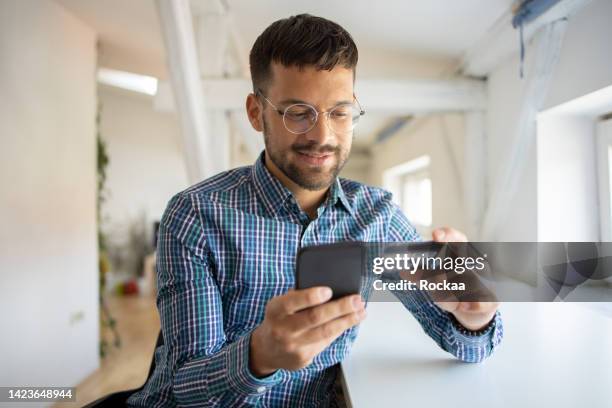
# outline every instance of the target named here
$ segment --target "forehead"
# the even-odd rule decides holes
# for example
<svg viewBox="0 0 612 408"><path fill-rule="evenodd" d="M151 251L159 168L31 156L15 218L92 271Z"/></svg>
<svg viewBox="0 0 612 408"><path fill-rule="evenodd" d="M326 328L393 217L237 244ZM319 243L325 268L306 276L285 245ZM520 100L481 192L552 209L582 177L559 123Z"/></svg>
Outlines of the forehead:
<svg viewBox="0 0 612 408"><path fill-rule="evenodd" d="M348 100L352 99L353 93L353 70L340 66L334 67L331 71L323 70L318 70L313 66L308 66L300 68L294 66L286 67L281 64L273 62L271 67L272 77L268 91L269 96L277 100L294 99L302 100L321 105L332 104L341 100Z"/></svg>

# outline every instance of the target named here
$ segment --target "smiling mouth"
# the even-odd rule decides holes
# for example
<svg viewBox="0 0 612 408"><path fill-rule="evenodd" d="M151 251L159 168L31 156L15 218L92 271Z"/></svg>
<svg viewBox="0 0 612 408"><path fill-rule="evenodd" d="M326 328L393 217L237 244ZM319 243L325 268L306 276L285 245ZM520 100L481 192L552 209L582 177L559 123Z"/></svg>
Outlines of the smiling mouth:
<svg viewBox="0 0 612 408"><path fill-rule="evenodd" d="M331 155L332 154L328 152L326 153L319 153L301 152L297 152L299 153L310 157L319 158L326 157Z"/></svg>
<svg viewBox="0 0 612 408"><path fill-rule="evenodd" d="M299 157L305 162L312 165L319 165L324 164L327 160L333 156L333 153L329 152L323 153L299 152L297 152Z"/></svg>

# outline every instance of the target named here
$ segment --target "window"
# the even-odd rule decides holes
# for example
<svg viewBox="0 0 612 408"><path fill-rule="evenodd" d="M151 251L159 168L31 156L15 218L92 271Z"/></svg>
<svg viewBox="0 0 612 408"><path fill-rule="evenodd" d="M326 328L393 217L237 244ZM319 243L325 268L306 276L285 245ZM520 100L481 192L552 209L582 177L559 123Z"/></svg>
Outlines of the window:
<svg viewBox="0 0 612 408"><path fill-rule="evenodd" d="M601 228L601 241L612 241L612 119L606 119L598 122L596 126L596 133L598 148L598 172L600 208Z"/></svg>
<svg viewBox="0 0 612 408"><path fill-rule="evenodd" d="M431 181L428 170L427 169L414 173L407 173L401 179L402 192L401 193L401 207L405 214L409 215L413 223L423 226L431 227L432 221L432 200Z"/></svg>
<svg viewBox="0 0 612 408"><path fill-rule="evenodd" d="M430 160L429 156L424 155L401 165L391 168L384 173L384 187L393 193L394 200L400 207L404 213L422 236L427 236L431 234L432 220L432 185L429 168Z"/></svg>
<svg viewBox="0 0 612 408"><path fill-rule="evenodd" d="M548 109L538 114L537 125L537 240L545 242L554 241L561 242L580 241L585 242L610 241L612 237L612 226L610 166L610 158L609 149L612 144L612 122L609 117L612 110L612 85Z"/></svg>

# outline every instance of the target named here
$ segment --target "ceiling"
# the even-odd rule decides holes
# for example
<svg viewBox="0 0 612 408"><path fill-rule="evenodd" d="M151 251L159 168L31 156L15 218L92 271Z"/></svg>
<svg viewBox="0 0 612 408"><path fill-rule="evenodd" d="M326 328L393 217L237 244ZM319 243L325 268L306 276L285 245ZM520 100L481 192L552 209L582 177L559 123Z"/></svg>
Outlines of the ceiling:
<svg viewBox="0 0 612 408"><path fill-rule="evenodd" d="M275 20L304 12L324 16L340 23L352 34L360 49L360 54L391 54L395 57L402 54L415 55L431 58L458 58L468 48L479 40L501 15L510 8L514 0L385 0L374 7L370 0L339 1L313 0L306 2L274 0L222 0L228 7L244 46L249 48L259 33ZM159 21L154 0L55 0L97 31L101 49L101 61L110 63L114 68L131 67L141 73L165 77L165 54ZM195 6L214 0L192 0Z"/></svg>
<svg viewBox="0 0 612 408"><path fill-rule="evenodd" d="M414 78L438 78L469 48L480 40L494 24L512 5L515 0L386 0L378 3L376 8L370 0L337 1L311 0L305 2L273 0L190 0L194 12L211 9L210 4L219 1L231 14L238 35L246 54L258 35L272 22L278 19L305 12L334 20L346 28L354 38L360 50L359 77ZM98 32L100 50L99 65L154 76L167 79L165 52L155 0L55 0ZM383 128L390 118L384 115L371 115L360 127L360 142L368 143L373 139L372 134Z"/></svg>
<svg viewBox="0 0 612 408"><path fill-rule="evenodd" d="M54 0L71 12L97 32L100 50L99 64L110 68L121 69L137 73L166 78L165 48L163 42L159 20L154 0Z"/></svg>
<svg viewBox="0 0 612 408"><path fill-rule="evenodd" d="M319 0L310 0L306 2L271 0L227 0L228 4L246 44L250 44L267 25L278 19L305 12L326 17L339 23L351 33L360 48L368 48L372 47L397 52L409 52L432 55L457 57L480 38L512 5L515 0L386 0L374 3L370 0L337 1Z"/></svg>

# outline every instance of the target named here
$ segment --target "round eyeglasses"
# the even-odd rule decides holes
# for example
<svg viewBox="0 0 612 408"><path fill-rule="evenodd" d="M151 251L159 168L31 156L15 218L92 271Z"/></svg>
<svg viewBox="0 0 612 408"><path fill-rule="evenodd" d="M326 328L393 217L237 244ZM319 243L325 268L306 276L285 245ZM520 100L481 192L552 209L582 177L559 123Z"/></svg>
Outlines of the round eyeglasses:
<svg viewBox="0 0 612 408"><path fill-rule="evenodd" d="M259 90L255 93L258 94L270 104L278 114L283 117L283 122L287 130L294 134L302 134L306 133L315 127L320 114L326 114L328 127L336 134L347 134L352 132L359 120L365 113L356 97L354 95L354 102L340 104L327 111L318 112L312 105L304 103L296 103L289 106L282 110L275 105Z"/></svg>

